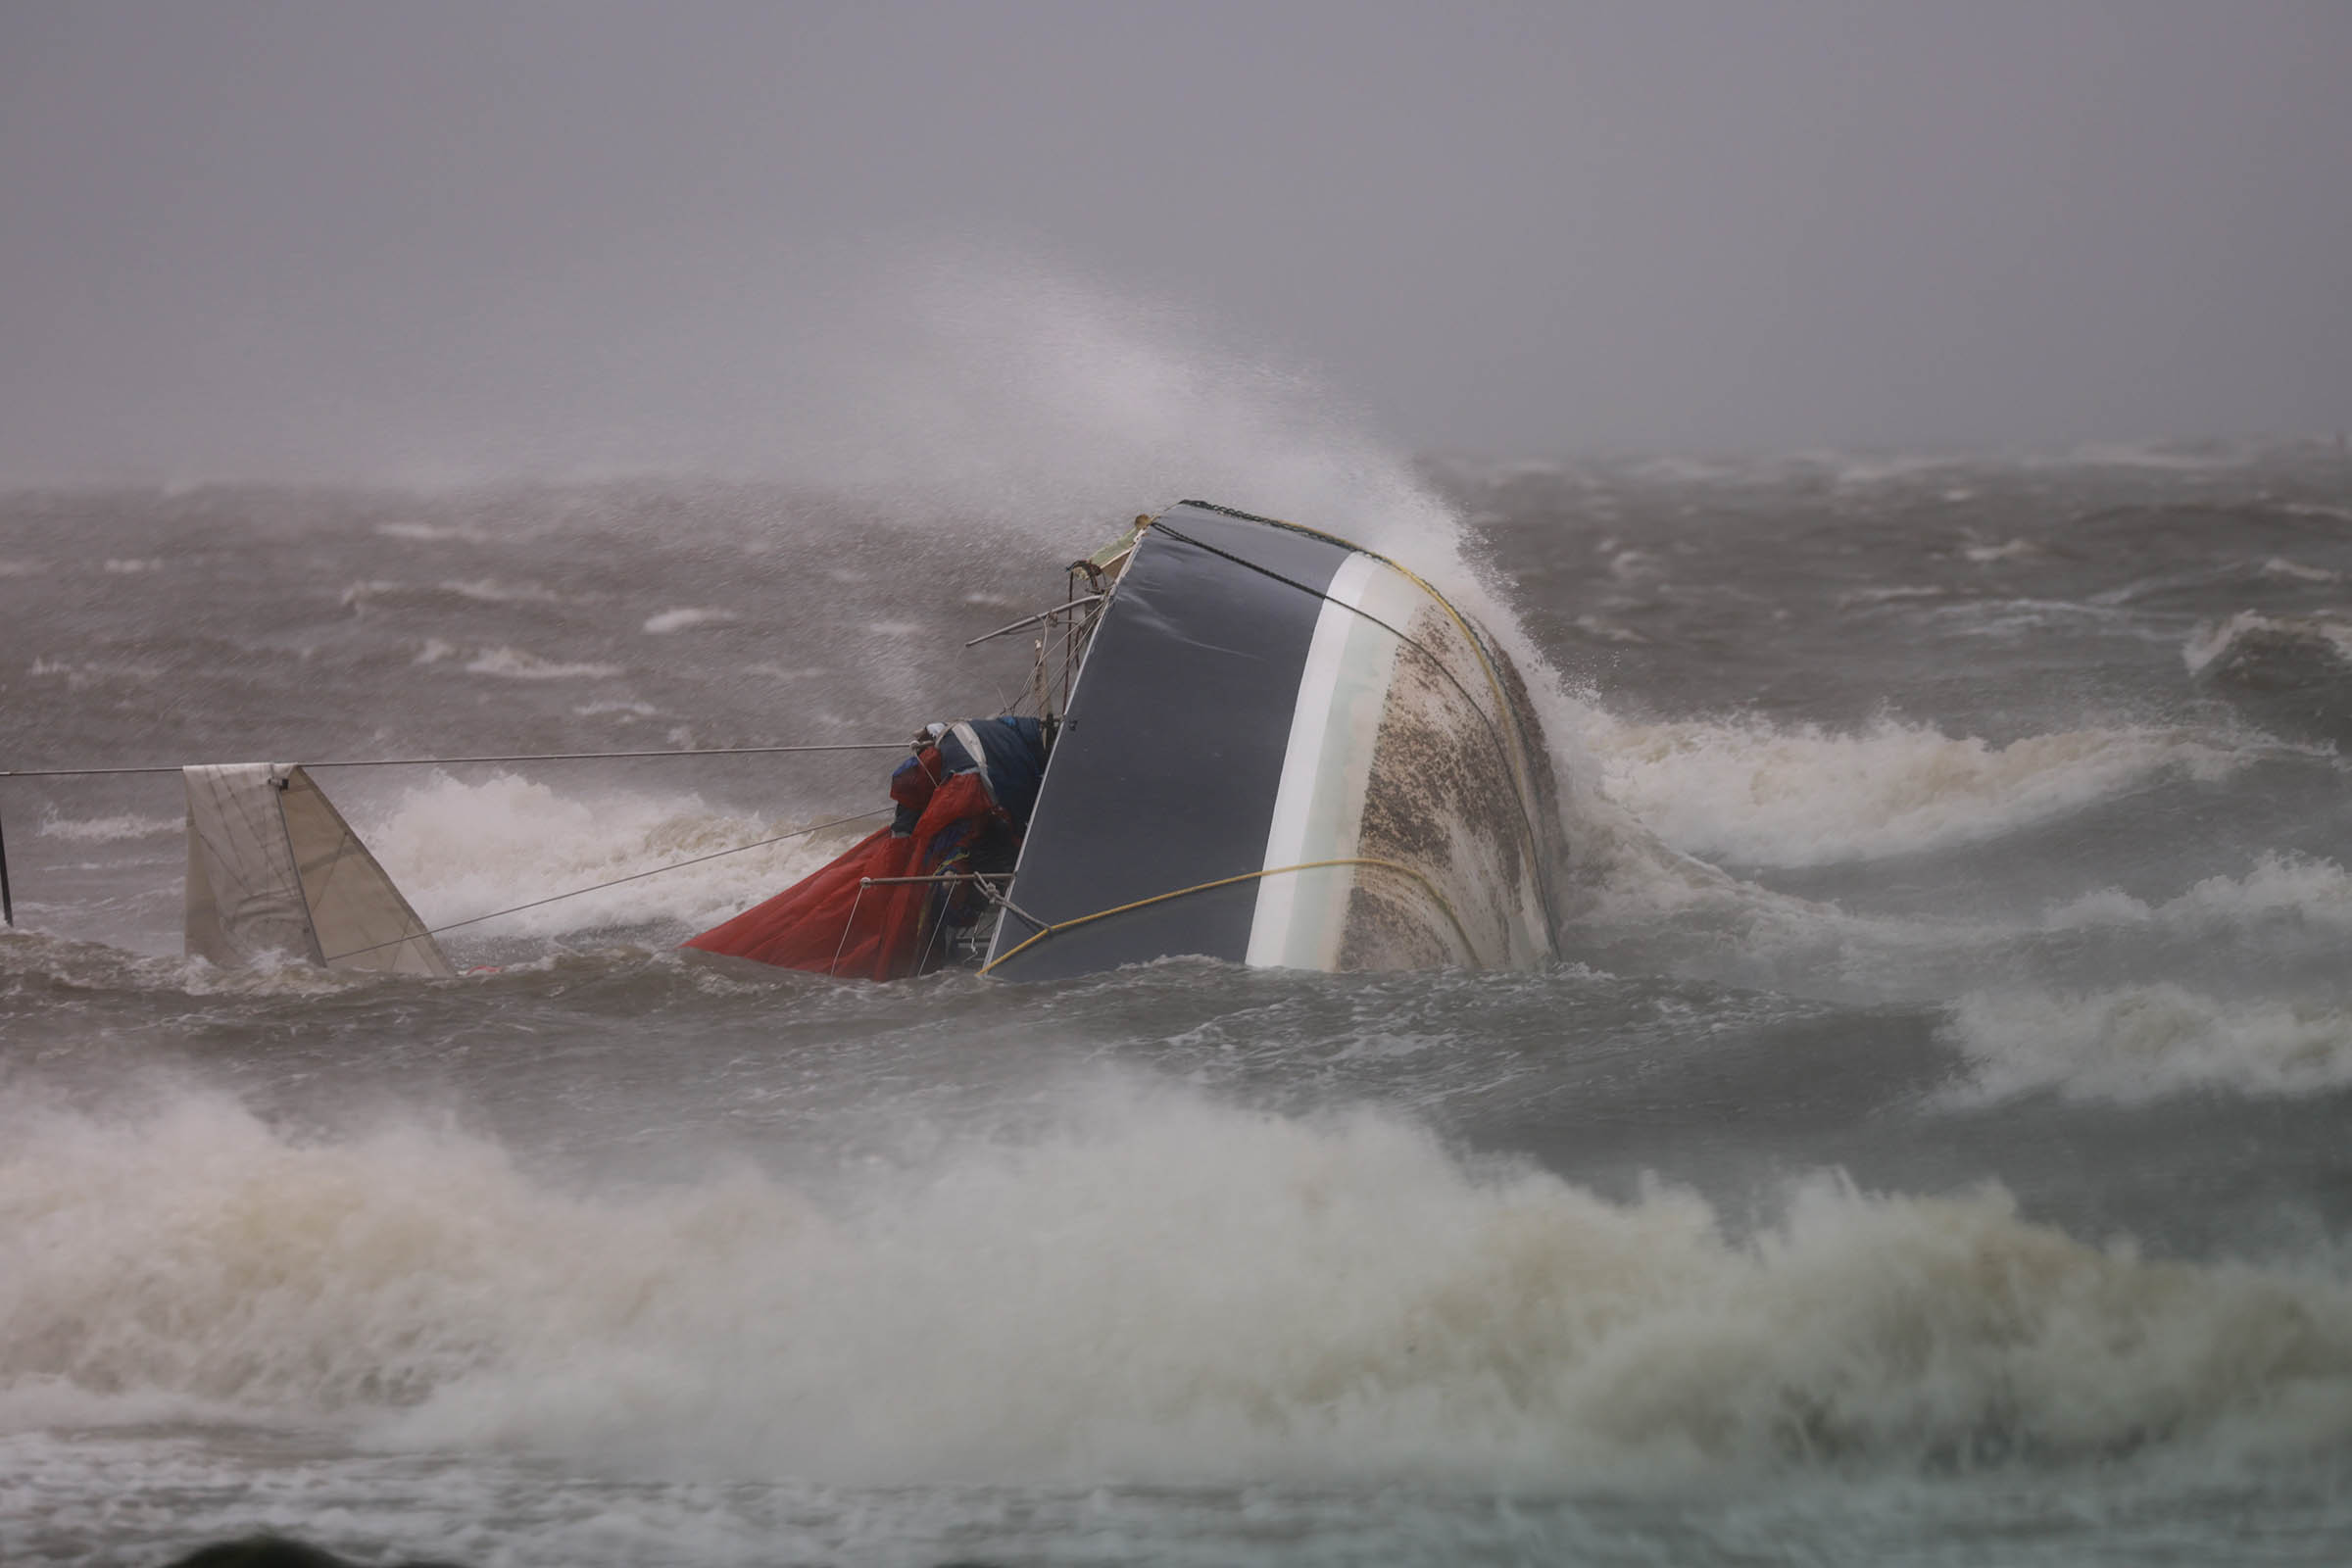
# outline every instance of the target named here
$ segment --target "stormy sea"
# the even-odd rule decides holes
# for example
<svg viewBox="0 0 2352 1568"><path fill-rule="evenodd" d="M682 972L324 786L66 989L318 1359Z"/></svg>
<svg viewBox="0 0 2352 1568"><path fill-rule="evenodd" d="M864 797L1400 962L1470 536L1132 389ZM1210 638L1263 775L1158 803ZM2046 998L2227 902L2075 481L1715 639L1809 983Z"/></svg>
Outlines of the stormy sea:
<svg viewBox="0 0 2352 1568"><path fill-rule="evenodd" d="M200 1544L270 1530L365 1561L494 1564L2337 1564L2352 1518L2352 458L2319 441L2140 445L1984 456L1360 462L1154 472L1149 489L865 491L757 479L601 477L356 487L214 483L0 493L0 767L23 770L876 743L1019 700L1028 645L963 643L1062 596L1064 564L1182 496L1291 517L1378 546L1447 587L1520 656L1563 781L1562 961L1539 973L1299 974L1182 960L1034 987L953 973L888 986L751 969L675 947L837 854L882 805L891 752L332 768L317 774L466 974L441 982L182 957L183 800L173 773L0 778L16 929L0 936L0 1562L161 1564Z"/></svg>

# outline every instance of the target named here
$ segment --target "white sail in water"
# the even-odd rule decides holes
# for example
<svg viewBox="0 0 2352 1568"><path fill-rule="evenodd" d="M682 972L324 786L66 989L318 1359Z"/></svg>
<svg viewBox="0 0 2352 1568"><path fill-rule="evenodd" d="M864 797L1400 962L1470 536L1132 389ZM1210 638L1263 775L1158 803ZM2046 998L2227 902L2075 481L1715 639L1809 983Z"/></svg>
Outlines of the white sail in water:
<svg viewBox="0 0 2352 1568"><path fill-rule="evenodd" d="M185 952L222 965L240 965L269 951L305 957L328 967L449 977L455 972L422 923L359 837L302 767L288 764L249 763L183 768L188 814Z"/></svg>

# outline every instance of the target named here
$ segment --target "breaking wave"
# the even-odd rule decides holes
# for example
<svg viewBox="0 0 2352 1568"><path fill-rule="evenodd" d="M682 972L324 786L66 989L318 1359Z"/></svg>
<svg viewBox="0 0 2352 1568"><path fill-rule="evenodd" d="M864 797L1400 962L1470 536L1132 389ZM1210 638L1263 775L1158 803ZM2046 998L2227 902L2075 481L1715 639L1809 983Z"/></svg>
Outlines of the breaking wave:
<svg viewBox="0 0 2352 1568"><path fill-rule="evenodd" d="M373 530L378 536L421 543L441 543L456 542L473 544L489 542L498 537L488 530L457 524L440 524L417 521L396 521L376 525Z"/></svg>
<svg viewBox="0 0 2352 1568"><path fill-rule="evenodd" d="M2352 1087L2352 1013L2341 1002L2230 1001L2197 994L2174 983L2158 983L2081 993L2034 992L1972 995L1954 1005L1949 1033L1974 1065L1967 1097L1991 1100L2049 1089L2069 1098L2139 1102L2189 1091L2219 1089L2249 1095L2295 1096Z"/></svg>
<svg viewBox="0 0 2352 1568"><path fill-rule="evenodd" d="M490 578L464 580L448 580L431 585L385 579L369 579L351 583L341 593L341 603L347 608L364 610L380 604L410 607L442 605L451 600L473 604L555 604L564 602L564 597L546 586L533 582L510 583Z"/></svg>
<svg viewBox="0 0 2352 1568"><path fill-rule="evenodd" d="M839 812L800 819L756 817L713 809L696 796L600 795L592 799L566 795L518 775L504 773L473 783L436 773L361 829L381 863L429 925L445 924L793 832ZM480 934L540 936L671 922L699 929L761 901L822 863L848 837L871 828L864 824L747 851L505 917L479 928Z"/></svg>
<svg viewBox="0 0 2352 1568"><path fill-rule="evenodd" d="M622 665L598 662L569 662L549 660L525 650L503 646L480 650L464 666L467 672L523 680L598 679L614 677L622 672Z"/></svg>
<svg viewBox="0 0 2352 1568"><path fill-rule="evenodd" d="M2239 707L2255 722L2274 732L2328 743L2340 753L2352 745L2352 614L2339 611L2303 613L2243 612L2199 627L2182 647L2182 658L2194 679Z"/></svg>
<svg viewBox="0 0 2352 1568"><path fill-rule="evenodd" d="M2304 675L2339 681L2352 674L2352 619L2324 613L2270 613L2246 611L2199 628L2182 647L2182 658L2192 675L2200 677L2253 679L2276 684L2291 680L2298 665Z"/></svg>
<svg viewBox="0 0 2352 1568"><path fill-rule="evenodd" d="M2154 925L2192 934L2218 927L2283 921L2352 928L2352 875L2335 862L2293 856L2263 856L2251 872L2240 878L2219 876L2203 879L2173 899L2149 903L2116 889L2102 890L2052 907L2042 918L2044 927L2053 930L2111 925Z"/></svg>
<svg viewBox="0 0 2352 1568"><path fill-rule="evenodd" d="M1920 852L1978 842L2068 813L2172 771L2208 779L2230 772L2242 758L2185 730L2085 729L2030 737L2002 745L1886 718L1860 733L1841 734L1811 725L1784 729L1761 719L1631 723L1594 710L1585 730L1609 793L1668 843L1683 851L1756 865L1804 866Z"/></svg>
<svg viewBox="0 0 2352 1568"><path fill-rule="evenodd" d="M713 608L686 607L657 612L645 620L641 629L648 634L667 634L703 625L736 622L740 618L736 612Z"/></svg>
<svg viewBox="0 0 2352 1568"><path fill-rule="evenodd" d="M2247 466L2257 455L2258 449L2216 442L2146 441L2142 442L2096 442L2080 445L2066 455L2064 462L2087 466L2190 472L2218 470Z"/></svg>
<svg viewBox="0 0 2352 1568"><path fill-rule="evenodd" d="M119 843L181 832L184 826L184 818L124 813L91 818L48 817L38 828L39 836L83 844Z"/></svg>
<svg viewBox="0 0 2352 1568"><path fill-rule="evenodd" d="M2157 1262L2025 1222L1997 1191L1945 1200L1870 1196L1829 1177L1803 1183L1771 1229L1736 1241L1698 1198L1665 1189L1617 1204L1528 1168L1468 1166L1416 1127L1372 1114L1294 1121L1169 1097L1076 1096L1064 1126L1025 1144L961 1146L845 1204L743 1167L668 1189L586 1197L530 1178L494 1143L407 1121L328 1142L286 1137L228 1101L192 1094L123 1121L22 1109L0 1150L0 1250L22 1261L0 1283L0 1425L190 1407L341 1425L389 1446L502 1447L601 1464L877 1481L1122 1477L1170 1483L1394 1477L1506 1485L1721 1469L2060 1462L2190 1447L2294 1457L2352 1442L2352 1292L2340 1283L2234 1266Z"/></svg>

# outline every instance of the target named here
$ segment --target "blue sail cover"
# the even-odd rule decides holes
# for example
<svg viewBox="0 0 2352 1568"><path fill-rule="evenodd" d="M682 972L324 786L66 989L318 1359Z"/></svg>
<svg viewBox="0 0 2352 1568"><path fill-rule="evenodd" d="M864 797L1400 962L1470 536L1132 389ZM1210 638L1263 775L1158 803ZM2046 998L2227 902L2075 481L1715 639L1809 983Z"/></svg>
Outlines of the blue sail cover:
<svg viewBox="0 0 2352 1568"><path fill-rule="evenodd" d="M975 768L981 772L995 802L1018 826L1025 827L1031 819L1046 766L1046 749L1042 722L1033 716L1006 715L963 721L948 726L937 742L940 756L950 774ZM975 742L981 755L973 756Z"/></svg>

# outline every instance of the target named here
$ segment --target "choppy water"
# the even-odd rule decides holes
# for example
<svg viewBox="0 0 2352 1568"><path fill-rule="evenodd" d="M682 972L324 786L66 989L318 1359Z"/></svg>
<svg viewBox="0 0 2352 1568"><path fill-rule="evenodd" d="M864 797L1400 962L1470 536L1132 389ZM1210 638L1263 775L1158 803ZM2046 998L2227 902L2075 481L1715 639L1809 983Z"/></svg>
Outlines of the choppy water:
<svg viewBox="0 0 2352 1568"><path fill-rule="evenodd" d="M1499 608L1556 676L1547 706L1578 853L1565 965L1539 975L1300 976L1183 962L1036 989L947 976L886 989L684 961L669 945L820 861L831 841L781 845L450 933L453 958L504 968L447 983L220 972L178 958L180 808L172 778L0 783L22 930L0 946L0 1561L152 1563L192 1543L267 1525L364 1556L444 1555L478 1564L1086 1562L2336 1563L2352 1534L2352 467L2333 447L2128 449L2042 460L1430 465L1400 510L1352 519L1227 489L1210 498L1367 534ZM1058 567L1119 515L915 515L774 486L631 483L408 493L237 488L0 496L0 766L885 740L1015 689L1022 663L958 646L1054 592ZM881 763L855 758L334 772L322 777L429 922L453 921L871 806Z"/></svg>

